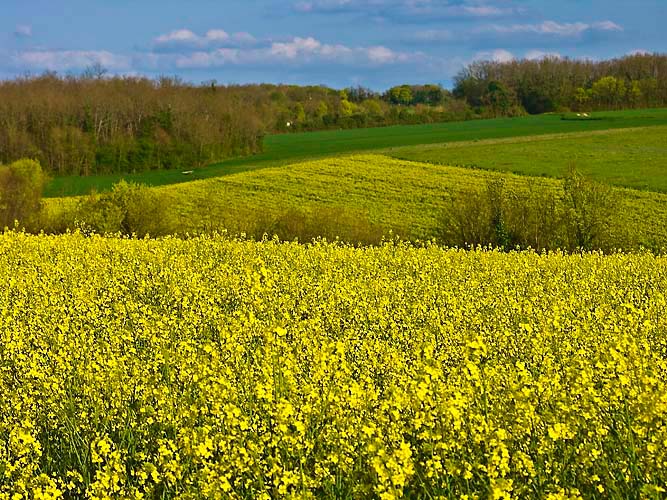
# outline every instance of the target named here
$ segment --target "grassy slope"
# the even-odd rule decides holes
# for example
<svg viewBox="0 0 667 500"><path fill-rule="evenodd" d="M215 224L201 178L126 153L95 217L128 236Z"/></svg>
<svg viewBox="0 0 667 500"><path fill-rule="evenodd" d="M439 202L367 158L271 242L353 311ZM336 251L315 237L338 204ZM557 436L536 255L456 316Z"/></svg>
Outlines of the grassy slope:
<svg viewBox="0 0 667 500"><path fill-rule="evenodd" d="M567 170L569 164L574 163L581 172L603 182L619 186L663 192L667 192L667 126L652 127L573 134L562 134L470 142L451 143L394 148L387 150L387 154L398 158L449 165L463 165L533 176L561 177Z"/></svg>
<svg viewBox="0 0 667 500"><path fill-rule="evenodd" d="M508 119L481 120L424 125L331 131L271 136L266 138L264 153L251 157L230 160L196 170L194 174L186 176L179 171L155 171L132 174L105 175L86 177L57 177L49 184L46 195L51 197L84 194L92 189L105 190L122 178L151 185L163 185L228 175L250 170L288 164L302 160L362 151L369 151L393 147L526 136L545 134L567 133L630 127L667 125L667 109L652 110L638 110L602 113L596 116L597 120L562 120L559 115L545 115Z"/></svg>
<svg viewBox="0 0 667 500"><path fill-rule="evenodd" d="M405 237L413 239L431 237L437 229L442 210L453 194L484 188L488 180L503 176L509 186L521 189L534 182L560 190L560 182L553 179L530 179L517 175L399 160L379 155L359 155L305 162L292 165L288 168L270 168L177 185L157 187L167 197L166 208L179 216L181 232L220 227L240 230L239 221L251 220L259 214L269 216L279 214L293 206L305 211L337 207L366 218ZM623 205L619 227L626 228L632 233L633 241L656 242L667 246L667 195L626 189L620 189ZM72 203L75 199L50 199L48 206L53 210Z"/></svg>

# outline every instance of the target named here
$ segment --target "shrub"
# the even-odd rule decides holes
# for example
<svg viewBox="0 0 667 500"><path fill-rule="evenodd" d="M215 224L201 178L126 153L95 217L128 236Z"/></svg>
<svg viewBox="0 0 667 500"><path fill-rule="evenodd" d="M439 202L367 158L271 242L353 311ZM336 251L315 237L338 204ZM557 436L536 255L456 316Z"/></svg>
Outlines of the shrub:
<svg viewBox="0 0 667 500"><path fill-rule="evenodd" d="M609 236L611 226L614 219L615 208L618 204L618 200L611 187L591 180L583 176L576 170L575 166L571 165L564 183L565 201L568 216L569 236L576 248L589 250L595 248L609 247L611 244Z"/></svg>
<svg viewBox="0 0 667 500"><path fill-rule="evenodd" d="M38 162L27 159L22 159L14 162L7 166L0 166L0 226L13 226L16 221L24 225L30 221L40 210L42 193L47 178Z"/></svg>
<svg viewBox="0 0 667 500"><path fill-rule="evenodd" d="M77 218L80 224L87 230L103 234L120 232L124 234L142 237L147 235L158 236L169 234L176 231L173 215L165 208L167 204L160 193L143 185L119 181L110 192L100 194L94 193L82 200L79 204L77 211Z"/></svg>
<svg viewBox="0 0 667 500"><path fill-rule="evenodd" d="M538 250L591 250L595 249L610 250L623 245L624 237L618 231L616 207L619 201L613 188L587 179L571 166L562 185L562 190L534 181L529 183L527 189L509 189L502 177L488 182L485 190L469 192L452 199L441 219L441 227L438 236L443 244L454 246L489 245L508 250L518 248L532 248Z"/></svg>

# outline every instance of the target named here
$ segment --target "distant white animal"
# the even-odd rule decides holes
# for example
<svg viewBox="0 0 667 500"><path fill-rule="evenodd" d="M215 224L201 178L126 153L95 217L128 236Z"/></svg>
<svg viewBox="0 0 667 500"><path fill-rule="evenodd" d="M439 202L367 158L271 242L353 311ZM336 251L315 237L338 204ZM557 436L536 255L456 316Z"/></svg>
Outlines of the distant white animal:
<svg viewBox="0 0 667 500"><path fill-rule="evenodd" d="M194 171L192 170L188 170L190 171L183 171L182 174L185 175L189 175L193 173Z"/></svg>

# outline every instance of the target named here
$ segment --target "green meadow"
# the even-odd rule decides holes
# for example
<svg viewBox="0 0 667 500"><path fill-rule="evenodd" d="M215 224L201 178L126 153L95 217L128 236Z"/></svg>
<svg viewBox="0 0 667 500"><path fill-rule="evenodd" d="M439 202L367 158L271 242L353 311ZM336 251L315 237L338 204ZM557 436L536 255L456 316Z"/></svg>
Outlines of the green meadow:
<svg viewBox="0 0 667 500"><path fill-rule="evenodd" d="M571 165L580 172L598 181L622 187L663 192L667 192L667 126L650 127L536 136L448 143L392 148L385 153L397 158L446 165L454 165L519 174L529 176L562 177Z"/></svg>
<svg viewBox="0 0 667 500"><path fill-rule="evenodd" d="M636 140L624 154L633 158L635 173L610 174L610 180L615 184L641 188L652 187L658 190L665 190L663 181L643 181L645 160L659 164L661 137L664 149L667 109L652 109L597 113L593 114L591 119L580 119L575 116L554 114L422 125L328 131L267 136L264 140L264 153L248 157L234 159L196 169L187 175L178 170L156 170L133 174L57 177L51 180L45 192L46 197L76 196L95 191L106 191L121 179L153 186L172 184L223 176L262 168L279 166L306 160L353 153L389 150L389 154L426 161L471 164L484 168L507 170L532 175L560 175L563 165L574 159L582 170L605 169L609 163L618 163L619 156L609 155L589 137L576 134L605 130L658 127L655 131L647 130L646 134L628 131ZM504 148L501 154L511 156L513 146L504 143L480 142L474 154L467 155L467 150L476 146L470 142L532 137L542 135L552 136L541 142L534 142L541 163L549 162L549 166L540 165L526 166L528 160L521 165L487 161L495 156L495 148L502 144ZM428 148L424 145L458 144L462 146L451 158L441 155L440 147ZM534 149L526 149L526 144L534 144L529 141L517 142L517 155L525 149L527 158L533 155ZM610 143L625 143L625 131L611 137ZM576 149L580 147L589 149L585 155ZM414 150L395 150L400 147L414 147ZM659 165L654 165L651 171L660 171ZM563 150L558 146L565 139Z"/></svg>

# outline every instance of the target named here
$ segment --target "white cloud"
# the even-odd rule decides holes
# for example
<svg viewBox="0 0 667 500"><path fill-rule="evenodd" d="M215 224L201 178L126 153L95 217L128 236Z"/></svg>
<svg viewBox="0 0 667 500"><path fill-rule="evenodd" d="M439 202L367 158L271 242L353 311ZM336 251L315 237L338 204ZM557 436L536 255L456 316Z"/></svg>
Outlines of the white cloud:
<svg viewBox="0 0 667 500"><path fill-rule="evenodd" d="M503 9L493 6L484 5L480 6L462 6L463 11L475 17L492 17L499 16L512 12L507 9Z"/></svg>
<svg viewBox="0 0 667 500"><path fill-rule="evenodd" d="M531 34L551 36L567 38L576 38L581 36L587 32L598 32L623 31L622 27L611 21L603 21L590 24L581 22L567 23L560 23L548 20L538 24L489 25L481 27L476 30L479 33L490 32L498 34Z"/></svg>
<svg viewBox="0 0 667 500"><path fill-rule="evenodd" d="M400 60L404 60L405 56L401 54L395 52L385 47L381 46L376 46L365 49L369 60L375 63L384 64L392 63L396 62Z"/></svg>
<svg viewBox="0 0 667 500"><path fill-rule="evenodd" d="M177 55L173 63L178 69L187 69L206 68L223 66L229 64L237 64L239 61L239 53L238 49L219 49L209 52L194 52L189 54ZM165 61L157 61L160 62L167 62Z"/></svg>
<svg viewBox="0 0 667 500"><path fill-rule="evenodd" d="M32 27L29 25L17 25L15 29L14 34L16 37L23 38L29 38L33 36Z"/></svg>
<svg viewBox="0 0 667 500"><path fill-rule="evenodd" d="M18 70L41 71L47 70L61 72L82 70L97 63L115 74L131 74L137 72L168 73L172 71L211 69L234 66L250 69L271 68L294 68L311 67L319 70L330 67L365 68L377 68L398 65L409 67L415 70L442 66L442 62L436 57L429 56L417 51L410 52L398 51L382 45L358 46L324 42L314 37L293 37L277 40L258 40L249 33L238 33L232 34L220 29L212 30L200 35L188 29L179 29L153 39L153 44L145 50L122 54L104 51L70 50L25 50L11 55L9 66ZM229 45L236 40L245 40L245 44Z"/></svg>
<svg viewBox="0 0 667 500"><path fill-rule="evenodd" d="M257 42L257 40L254 36L249 33L245 32L236 32L238 33L234 33L233 38L235 41L241 44L251 45Z"/></svg>
<svg viewBox="0 0 667 500"><path fill-rule="evenodd" d="M293 37L281 40L258 40L249 33L239 33L225 37L227 32L220 30L210 31L201 37L188 30L179 30L153 40L157 43L154 51L135 55L134 59L136 66L149 67L155 71L167 71L173 67L180 69L201 69L235 65L248 67L280 65L299 66L325 64L331 65L366 66L384 66L408 62L425 63L427 58L424 54L417 52L408 53L396 51L384 46L351 46L325 43L313 37ZM225 46L215 45L212 41L226 42L233 39L249 41L245 45ZM168 44L175 40L184 40L183 44L171 46L169 50L164 50L158 42Z"/></svg>
<svg viewBox="0 0 667 500"><path fill-rule="evenodd" d="M623 28L619 25L611 21L607 20L605 21L597 22L592 24L592 28L597 30L604 31L623 31Z"/></svg>
<svg viewBox="0 0 667 500"><path fill-rule="evenodd" d="M518 58L513 53L505 49L494 49L496 50L478 52L473 56L472 61L492 61L502 63L510 62ZM550 52L534 49L525 53L524 58L530 60L539 60L547 58L562 58L561 54L554 52Z"/></svg>
<svg viewBox="0 0 667 500"><path fill-rule="evenodd" d="M186 48L195 49L203 49L215 47L230 46L252 45L258 41L253 36L246 32L239 32L231 34L224 30L220 29L210 29L204 35L200 35L188 29L180 29L161 35L153 39L154 47L159 50L164 49L175 50Z"/></svg>
<svg viewBox="0 0 667 500"><path fill-rule="evenodd" d="M494 49L496 50L479 52L474 55L473 60L487 60L504 63L505 62L509 62L515 59L514 55L510 52L504 49Z"/></svg>
<svg viewBox="0 0 667 500"><path fill-rule="evenodd" d="M301 0L293 3L294 10L304 13L353 13L366 15L375 18L391 18L397 20L412 20L418 18L430 19L439 18L477 18L500 17L522 13L523 9L511 7L500 7L483 0L466 0L458 1L436 0Z"/></svg>
<svg viewBox="0 0 667 500"><path fill-rule="evenodd" d="M94 64L98 64L112 71L120 71L129 70L131 65L131 59L127 56L115 54L107 51L49 50L32 50L18 53L13 56L13 63L19 67L38 70L61 71L80 70L85 68Z"/></svg>
<svg viewBox="0 0 667 500"><path fill-rule="evenodd" d="M636 55L650 55L653 53L652 52L645 49L635 49L626 53L626 55L631 55L629 56Z"/></svg>
<svg viewBox="0 0 667 500"><path fill-rule="evenodd" d="M276 42L272 44L269 50L270 54L279 58L295 59L299 56L308 56L320 52L322 45L319 41L311 37L305 38L297 37L288 42Z"/></svg>
<svg viewBox="0 0 667 500"><path fill-rule="evenodd" d="M185 29L179 29L163 35L158 36L155 40L155 44L164 44L174 42L194 42L199 40L199 37L193 32L189 30Z"/></svg>
<svg viewBox="0 0 667 500"><path fill-rule="evenodd" d="M230 39L230 35L226 31L219 29L212 29L207 32L204 39L211 41L226 41Z"/></svg>

